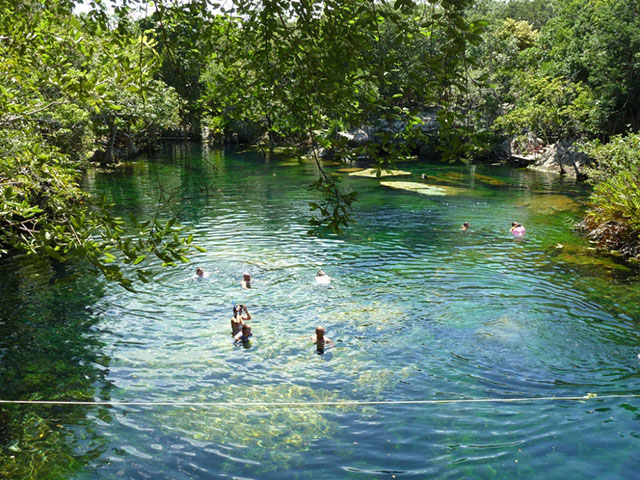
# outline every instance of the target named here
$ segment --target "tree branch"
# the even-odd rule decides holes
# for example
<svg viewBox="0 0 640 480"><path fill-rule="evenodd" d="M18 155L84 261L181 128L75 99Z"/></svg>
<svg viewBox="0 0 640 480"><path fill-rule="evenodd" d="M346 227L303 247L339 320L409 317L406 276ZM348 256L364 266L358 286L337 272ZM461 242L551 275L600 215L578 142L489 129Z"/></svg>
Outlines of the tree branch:
<svg viewBox="0 0 640 480"><path fill-rule="evenodd" d="M34 115L51 107L51 106L65 104L71 102L68 100L60 100L56 101L53 101L43 106L29 112L19 115L0 121L0 126L1 126L18 121L30 116Z"/></svg>

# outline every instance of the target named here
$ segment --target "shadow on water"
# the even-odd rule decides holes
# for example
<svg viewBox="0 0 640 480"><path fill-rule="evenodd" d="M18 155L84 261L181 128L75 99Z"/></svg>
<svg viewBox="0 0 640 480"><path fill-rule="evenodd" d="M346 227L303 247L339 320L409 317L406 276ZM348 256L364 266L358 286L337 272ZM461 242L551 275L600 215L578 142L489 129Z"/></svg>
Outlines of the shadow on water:
<svg viewBox="0 0 640 480"><path fill-rule="evenodd" d="M0 264L3 273L0 277L0 388L0 398L6 400L79 400L109 399L110 386L106 379L110 359L101 352L102 345L93 329L97 320L88 308L102 294L94 278L62 282L56 281L67 274L63 266L31 261L21 257L6 260ZM105 450L105 442L96 429L96 421L110 422L109 409L102 407L72 406L20 405L2 404L0 408L0 477L14 479L45 478L68 478L102 455Z"/></svg>

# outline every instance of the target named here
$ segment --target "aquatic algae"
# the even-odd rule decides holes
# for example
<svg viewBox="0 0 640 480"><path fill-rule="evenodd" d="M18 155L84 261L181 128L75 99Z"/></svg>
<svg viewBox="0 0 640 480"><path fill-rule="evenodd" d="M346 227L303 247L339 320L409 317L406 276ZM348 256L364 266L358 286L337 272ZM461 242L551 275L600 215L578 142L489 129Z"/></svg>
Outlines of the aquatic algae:
<svg viewBox="0 0 640 480"><path fill-rule="evenodd" d="M283 167L300 166L301 164L301 162L297 161L282 161L284 162L280 162L276 163L276 166L279 167Z"/></svg>
<svg viewBox="0 0 640 480"><path fill-rule="evenodd" d="M588 247L580 244L564 243L558 249L558 245L554 245L549 257L552 262L575 266L597 271L602 273L607 274L613 271L625 272L629 272L633 270L629 265L616 262L615 257L603 255L594 255L593 251L593 247Z"/></svg>
<svg viewBox="0 0 640 480"><path fill-rule="evenodd" d="M608 271L615 270L623 272L627 272L631 271L631 268L625 265L617 263L611 258L600 256L594 256L593 254L586 251L581 252L577 251L566 251L566 246L561 253L553 258L554 261L558 263L563 263L571 265L598 269Z"/></svg>
<svg viewBox="0 0 640 480"><path fill-rule="evenodd" d="M553 194L548 195L542 194L522 200L515 205L519 207L529 208L533 211L543 214L552 214L561 211L576 211L580 206L576 201L565 195Z"/></svg>
<svg viewBox="0 0 640 480"><path fill-rule="evenodd" d="M434 196L440 196L457 195L464 193L465 189L447 186L437 185L431 185L415 182L403 182L399 181L393 182L386 182L380 182L381 185L387 187L415 192L420 194Z"/></svg>
<svg viewBox="0 0 640 480"><path fill-rule="evenodd" d="M378 172L378 170L373 168L370 168L359 171L353 172L348 175L353 176L372 178L376 178L394 176L409 176L413 174L410 172L399 170L387 170L383 169Z"/></svg>
<svg viewBox="0 0 640 480"><path fill-rule="evenodd" d="M318 439L332 437L339 429L339 425L326 419L322 414L323 406L285 406L235 405L218 407L192 412L183 409L161 410L154 414L163 428L173 431L178 431L183 435L190 435L199 442L209 442L217 445L235 447L231 450L233 456L241 457L244 461L275 461L274 455L278 456L276 464L282 468L294 461L299 454L309 449L312 442ZM220 385L216 390L217 397L222 401L254 403L319 402L340 401L337 393L293 384L259 385L237 385ZM211 392L203 390L192 401L211 401ZM355 408L346 406L331 408L348 411Z"/></svg>
<svg viewBox="0 0 640 480"><path fill-rule="evenodd" d="M358 376L354 385L357 391L361 391L370 398L372 396L378 400L385 400L379 397L386 391L393 391L398 383L410 377L411 373L411 366L405 366L400 369L393 369L379 368L373 365L362 372L355 372Z"/></svg>
<svg viewBox="0 0 640 480"><path fill-rule="evenodd" d="M461 181L467 181L469 178L468 174L464 174L459 172L446 172L441 175L442 178L445 178L450 180Z"/></svg>
<svg viewBox="0 0 640 480"><path fill-rule="evenodd" d="M503 181L498 179L487 175L484 175L475 173L473 176L474 179L483 183L489 184L490 185L501 186L508 185Z"/></svg>
<svg viewBox="0 0 640 480"><path fill-rule="evenodd" d="M445 183L458 186L462 186L467 187L466 183L460 181L444 178L440 176L429 175L423 174L422 179L427 181L431 183Z"/></svg>
<svg viewBox="0 0 640 480"><path fill-rule="evenodd" d="M522 341L525 336L526 330L523 322L517 320L519 316L508 314L487 322L485 324L478 332L478 336L486 337L496 341L507 343L516 343Z"/></svg>
<svg viewBox="0 0 640 480"><path fill-rule="evenodd" d="M499 186L508 185L503 181L491 176L475 173L447 172L440 177L443 181L454 182L463 182L467 183L472 180L477 181L490 185Z"/></svg>
<svg viewBox="0 0 640 480"><path fill-rule="evenodd" d="M353 301L344 305L344 308L338 312L333 312L331 318L337 323L352 322L360 326L368 327L372 325L378 325L403 317L405 313L405 307L398 303L393 303L373 300L366 303L354 304Z"/></svg>

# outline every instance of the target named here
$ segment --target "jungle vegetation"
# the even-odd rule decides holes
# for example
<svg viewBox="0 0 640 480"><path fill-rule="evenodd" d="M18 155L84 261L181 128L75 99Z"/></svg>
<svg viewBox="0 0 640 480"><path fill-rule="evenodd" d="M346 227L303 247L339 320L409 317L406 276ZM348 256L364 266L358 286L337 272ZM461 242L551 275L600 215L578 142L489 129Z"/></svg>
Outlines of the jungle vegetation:
<svg viewBox="0 0 640 480"><path fill-rule="evenodd" d="M338 180L323 171L318 155L327 150L344 159L366 155L380 169L425 147L446 162L490 158L493 147L509 138L532 135L551 143L564 138L576 141L595 160L589 176L595 189L584 225L599 245L637 258L640 232L637 201L640 112L640 8L634 0L396 0L162 1L116 0L28 0L0 5L0 257L22 252L62 262L86 257L91 270L132 289L134 280L147 281L152 273L145 267L148 256L156 255L167 265L186 260L193 243L173 219L160 215L145 223L113 217L108 205L78 188L81 173L92 164L107 167L132 154L154 147L167 132L199 139L204 131L217 141L234 140L251 142L266 150L279 145L293 145L316 159L320 174L312 187L322 192L324 201L311 204L311 230L326 228L338 233L348 224L355 193L342 191ZM359 147L349 146L341 132L376 126L376 141ZM438 122L437 132L425 127L429 115Z"/></svg>

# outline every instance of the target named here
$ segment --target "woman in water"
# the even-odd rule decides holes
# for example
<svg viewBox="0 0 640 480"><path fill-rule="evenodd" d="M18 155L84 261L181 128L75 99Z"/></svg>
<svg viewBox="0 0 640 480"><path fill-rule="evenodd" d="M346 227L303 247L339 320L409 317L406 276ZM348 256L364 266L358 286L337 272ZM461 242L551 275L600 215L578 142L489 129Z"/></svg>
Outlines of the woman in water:
<svg viewBox="0 0 640 480"><path fill-rule="evenodd" d="M525 227L517 222L513 221L512 224L510 231L514 237L522 237L525 235L526 231Z"/></svg>
<svg viewBox="0 0 640 480"><path fill-rule="evenodd" d="M327 275L324 271L320 269L317 273L317 274L315 278L316 283L321 284L329 284L331 281L331 277Z"/></svg>

